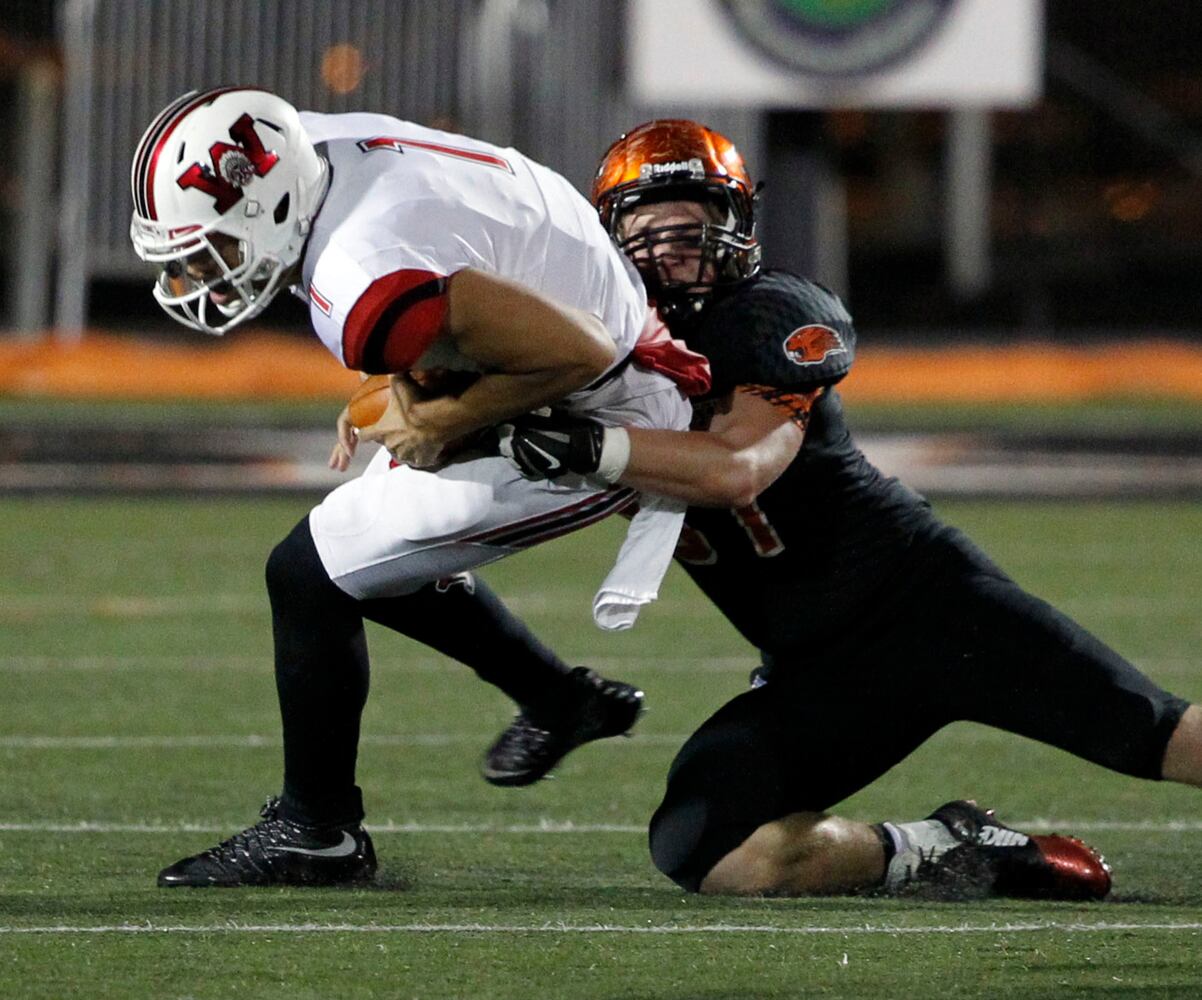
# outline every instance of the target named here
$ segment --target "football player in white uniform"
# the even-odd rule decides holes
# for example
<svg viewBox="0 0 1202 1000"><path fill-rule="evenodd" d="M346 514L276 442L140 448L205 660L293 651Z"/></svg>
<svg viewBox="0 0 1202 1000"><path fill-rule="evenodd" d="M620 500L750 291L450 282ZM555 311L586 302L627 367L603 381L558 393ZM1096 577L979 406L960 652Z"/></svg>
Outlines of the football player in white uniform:
<svg viewBox="0 0 1202 1000"><path fill-rule="evenodd" d="M138 255L160 268L153 295L171 316L190 327L217 335L259 314L283 287L307 300L315 333L350 369L393 375L393 397L385 416L358 436L385 444L364 474L335 490L274 549L267 566L285 747L284 790L250 829L160 872L163 886L347 882L372 877L375 860L354 775L360 715L369 685L363 618L379 622L468 663L535 717L587 702L590 711L573 736L578 743L626 731L638 716L641 691L567 665L545 648L536 671L528 663L529 636L467 570L596 520L631 503L635 492L577 476L538 484L522 478L504 458L472 447L472 436L502 420L550 405L609 424L684 429L691 414L681 384L705 387L705 360L665 347L661 330L653 350L637 349L649 321L645 295L637 274L613 246L589 204L562 177L511 150L376 114L310 115L265 90L225 88L184 95L155 117L134 154L132 239ZM594 608L599 624L623 628L654 594L671 553L684 508L651 504L640 531L633 530ZM418 388L421 372L474 373L477 377L458 393L431 396ZM332 464L344 469L357 440L344 410ZM523 652L521 672L511 677L499 632ZM625 455L599 456L602 467L625 465Z"/></svg>

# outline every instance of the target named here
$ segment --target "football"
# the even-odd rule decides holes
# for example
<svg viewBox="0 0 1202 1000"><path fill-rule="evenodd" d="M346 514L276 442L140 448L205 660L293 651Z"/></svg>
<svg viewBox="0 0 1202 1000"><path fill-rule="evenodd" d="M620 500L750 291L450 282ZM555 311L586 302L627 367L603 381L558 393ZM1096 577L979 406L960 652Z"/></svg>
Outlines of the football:
<svg viewBox="0 0 1202 1000"><path fill-rule="evenodd" d="M387 407L391 394L389 375L371 375L359 385L350 398L348 405L351 423L358 428L363 428L375 423L381 418ZM478 373L455 371L444 369L423 369L408 372L409 379L420 389L421 398L431 398L450 395L458 396L479 378Z"/></svg>
<svg viewBox="0 0 1202 1000"><path fill-rule="evenodd" d="M372 375L362 382L352 395L348 403L349 417L352 424L357 428L363 428L376 423L385 412L391 395L389 375Z"/></svg>

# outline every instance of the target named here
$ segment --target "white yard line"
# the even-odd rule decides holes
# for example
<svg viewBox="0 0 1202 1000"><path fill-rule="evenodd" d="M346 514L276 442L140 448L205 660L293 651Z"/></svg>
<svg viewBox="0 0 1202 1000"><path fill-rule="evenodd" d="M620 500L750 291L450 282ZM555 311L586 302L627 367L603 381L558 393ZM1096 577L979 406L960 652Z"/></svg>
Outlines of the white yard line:
<svg viewBox="0 0 1202 1000"><path fill-rule="evenodd" d="M267 607L266 592L234 593L223 592L181 595L147 594L7 594L0 592L0 620L50 616L133 618L148 618L203 614L262 615ZM1160 617L1193 612L1196 608L1196 596L1186 593L1171 595L1147 596L1099 593L1095 592L1060 599L1059 605L1066 610L1082 614L1105 614L1121 617ZM583 620L589 616L590 592L580 591L559 594L523 593L502 596L508 606L518 614L579 614ZM656 614L685 619L703 619L717 616L717 612L706 605L662 600L656 607Z"/></svg>
<svg viewBox="0 0 1202 1000"><path fill-rule="evenodd" d="M267 595L265 591L250 593L217 593L178 595L146 594L7 594L0 592L0 620L25 619L44 616L143 618L204 614L263 615L268 607ZM503 595L506 605L519 614L579 615L582 621L589 619L592 592L582 588L578 591L558 594L523 594ZM657 614L688 619L708 616L713 613L706 606L674 601L657 604Z"/></svg>
<svg viewBox="0 0 1202 1000"><path fill-rule="evenodd" d="M473 823L440 824L411 821L366 824L367 831L376 834L579 834L612 833L646 835L646 824L591 823L568 820L542 819L535 823L517 824ZM43 821L0 821L0 832L87 834L137 834L170 835L192 833L232 833L239 827L239 821L223 822L211 820L199 822L139 822L125 823L85 820L63 822ZM1008 824L1023 830L1035 832L1055 831L1069 833L1094 832L1188 833L1202 832L1202 820L1186 820L1112 821L1108 820L1031 818Z"/></svg>
<svg viewBox="0 0 1202 1000"><path fill-rule="evenodd" d="M0 672L140 670L251 670L268 674L272 668L270 653L259 656L30 656L0 656ZM746 656L703 658L669 658L653 656L625 656L620 659L601 657L586 658L589 665L603 671L631 670L676 673L747 672L759 662L750 650ZM377 657L372 667L388 673L418 672L423 673L461 669L448 659L431 657L401 660ZM1189 660L1187 664L1202 662Z"/></svg>
<svg viewBox="0 0 1202 1000"><path fill-rule="evenodd" d="M0 672L167 670L200 671L225 670L245 670L269 674L272 668L270 653L259 656L241 655L168 655L98 656L0 655ZM583 657L589 665L604 672L634 671L660 673L748 673L759 661L750 649L746 655L721 657L664 657L652 655L626 655L620 658L602 657ZM400 660L379 656L373 659L373 668L388 673L429 673L461 669L451 660L434 656ZM1151 672L1182 671L1202 667L1202 657L1165 657L1135 654L1130 657L1136 665Z"/></svg>
<svg viewBox="0 0 1202 1000"><path fill-rule="evenodd" d="M33 734L0 736L0 749L62 750L227 748L232 749L278 748L282 745L280 737L255 734L178 735L174 736L59 736ZM486 745L495 737L495 733L464 733L363 734L360 745L415 747L436 747L456 745ZM687 734L641 734L629 740L607 740L597 745L615 747L641 745L645 747L679 747L687 738Z"/></svg>
<svg viewBox="0 0 1202 1000"><path fill-rule="evenodd" d="M1136 932L1140 931L1197 932L1202 930L1201 922L1094 922L1038 921L1027 923L920 925L782 926L726 924L695 925L521 924L447 924L425 923L399 924L243 924L229 923L189 925L148 923L88 926L84 925L0 926L0 934L84 935L91 934L319 934L344 933L405 934L477 933L482 934L524 934L539 933L562 934L710 935L751 934L865 936L998 934L1053 932L1071 934Z"/></svg>
<svg viewBox="0 0 1202 1000"><path fill-rule="evenodd" d="M602 823L581 823L545 819L535 823L505 825L485 823L432 824L415 822L391 822L365 825L372 834L533 834L599 833L646 834L646 825ZM71 823L33 822L0 823L0 832L109 834L114 833L153 834L205 833L233 833L237 823L222 824L212 821L197 823L113 823L80 821Z"/></svg>
<svg viewBox="0 0 1202 1000"><path fill-rule="evenodd" d="M43 615L132 618L204 613L213 614L248 613L260 614L266 606L265 594L211 594L172 596L166 595L60 594L0 595L0 606L4 618L10 619Z"/></svg>
<svg viewBox="0 0 1202 1000"><path fill-rule="evenodd" d="M187 670L250 669L266 672L271 670L271 660L268 654L261 656L99 656L95 655L63 656L32 655L28 656L0 656L0 671L9 672L158 670ZM435 660L421 661L433 668Z"/></svg>

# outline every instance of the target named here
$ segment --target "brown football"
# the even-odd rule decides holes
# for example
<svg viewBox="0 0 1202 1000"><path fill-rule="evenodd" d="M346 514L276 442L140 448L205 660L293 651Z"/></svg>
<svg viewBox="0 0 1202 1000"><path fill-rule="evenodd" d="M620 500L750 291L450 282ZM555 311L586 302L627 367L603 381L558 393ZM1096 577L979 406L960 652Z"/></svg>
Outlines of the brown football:
<svg viewBox="0 0 1202 1000"><path fill-rule="evenodd" d="M348 404L351 423L358 428L363 428L375 423L383 416L390 398L390 377L385 374L368 376L352 394ZM412 370L408 373L410 380L419 387L423 398L431 398L450 395L458 396L480 377L477 373L454 371L443 369Z"/></svg>
<svg viewBox="0 0 1202 1000"><path fill-rule="evenodd" d="M356 428L364 428L377 422L385 412L391 395L389 375L372 375L362 382L352 395L348 404L350 421Z"/></svg>

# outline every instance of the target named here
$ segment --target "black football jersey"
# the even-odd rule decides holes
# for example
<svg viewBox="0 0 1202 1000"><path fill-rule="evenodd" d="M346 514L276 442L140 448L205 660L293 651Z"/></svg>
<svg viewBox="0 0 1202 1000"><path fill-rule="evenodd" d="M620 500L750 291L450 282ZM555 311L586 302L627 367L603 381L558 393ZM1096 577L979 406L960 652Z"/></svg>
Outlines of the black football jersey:
<svg viewBox="0 0 1202 1000"><path fill-rule="evenodd" d="M923 498L872 466L850 437L835 384L848 373L855 355L855 333L851 318L837 296L821 286L784 271L767 271L713 303L697 320L672 323L672 332L711 359L716 397L739 387L754 386L766 399L773 388L783 406L797 394L815 394L802 449L787 469L750 507L734 510L690 506L676 556L695 581L751 643L766 651L793 651L818 642L838 641L903 581L912 545L941 528Z"/></svg>

